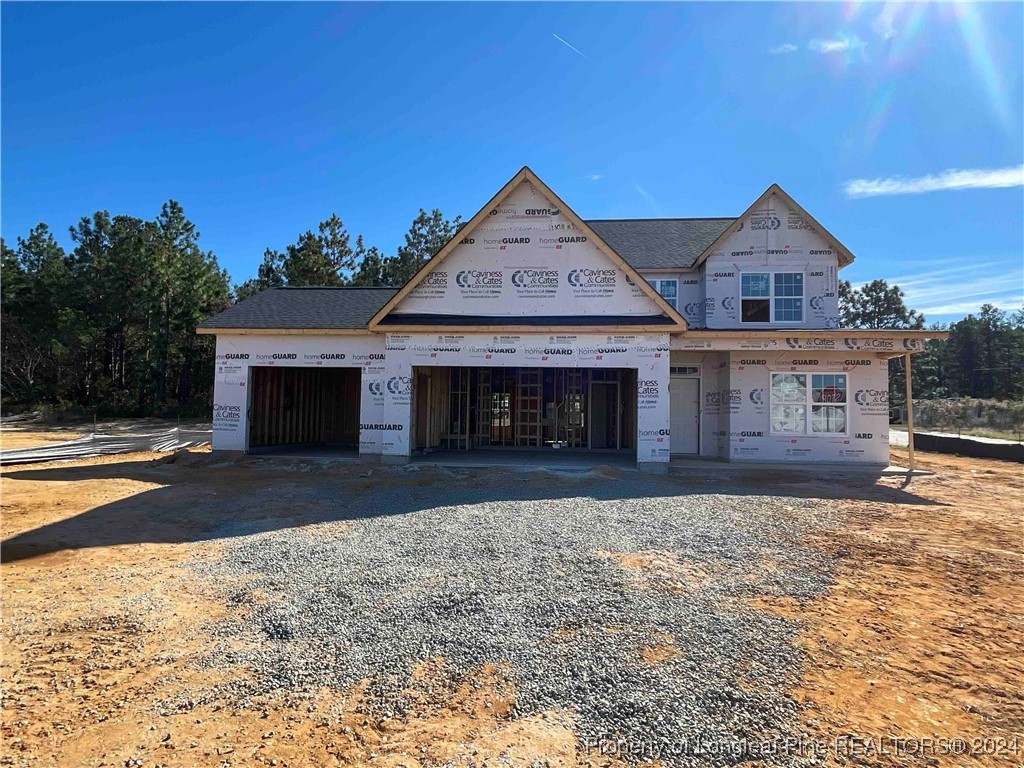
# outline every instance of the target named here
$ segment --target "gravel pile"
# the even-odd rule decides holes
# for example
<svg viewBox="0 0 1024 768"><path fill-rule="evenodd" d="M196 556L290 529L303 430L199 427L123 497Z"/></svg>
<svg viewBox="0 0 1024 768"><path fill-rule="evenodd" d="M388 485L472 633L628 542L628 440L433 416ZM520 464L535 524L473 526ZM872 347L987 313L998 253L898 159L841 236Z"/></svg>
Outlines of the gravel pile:
<svg viewBox="0 0 1024 768"><path fill-rule="evenodd" d="M415 664L442 656L447 679L418 684L441 701L463 676L486 664L505 665L515 686L518 716L554 709L575 712L575 727L583 742L661 755L669 765L724 765L748 759L750 755L689 756L694 740L754 740L799 733L799 713L785 692L799 676L800 655L794 644L797 626L779 617L750 608L746 599L765 594L812 598L830 585L830 562L801 544L807 532L836 524L836 512L818 501L760 496L738 489L695 490L679 479L626 474L477 471L459 475L439 470L378 472L372 480L333 485L307 482L286 483L275 490L274 505L294 503L297 509L321 508L324 524L284 526L280 519L229 532L222 561L195 566L219 583L236 586L227 598L240 609L214 630L221 639L210 658L211 665L246 664L255 671L249 684L233 692L240 697L348 686L366 677L372 680L366 706L376 715L401 717L410 705L405 694ZM631 569L616 553L657 553L661 569ZM679 649L653 665L642 658L642 649L661 643ZM778 757L780 764L795 765L790 755Z"/></svg>

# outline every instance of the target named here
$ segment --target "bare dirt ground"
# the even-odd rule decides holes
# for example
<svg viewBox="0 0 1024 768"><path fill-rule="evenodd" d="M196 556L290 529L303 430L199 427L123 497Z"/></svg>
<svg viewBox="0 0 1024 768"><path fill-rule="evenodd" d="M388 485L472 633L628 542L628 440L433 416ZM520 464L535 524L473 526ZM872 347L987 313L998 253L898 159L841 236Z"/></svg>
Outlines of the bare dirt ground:
<svg viewBox="0 0 1024 768"><path fill-rule="evenodd" d="M863 745L845 741L842 750L898 749L890 738L915 738L936 735L967 740L966 754L909 754L919 747L912 741L900 746L901 753L856 755L871 764L1024 765L1024 578L1024 472L1020 464L933 454L918 454L918 466L937 474L914 480L912 490L926 505L892 505L865 499L851 503L849 522L838 536L822 537L818 545L838 555L841 563L833 590L799 618L805 622L803 641L811 659L795 697L807 703L810 730L831 741L847 733L870 738ZM892 464L907 466L906 450L892 450ZM879 485L903 485L903 479L884 479Z"/></svg>
<svg viewBox="0 0 1024 768"><path fill-rule="evenodd" d="M42 446L66 441L82 437L84 433L73 428L59 429L47 429L41 430L37 428L12 426L5 427L0 432L0 450L17 450Z"/></svg>
<svg viewBox="0 0 1024 768"><path fill-rule="evenodd" d="M529 719L510 719L516 689L500 667L484 668L447 702L424 701L405 718L381 721L360 714L360 690L322 691L312 699L274 700L253 709L230 708L211 695L186 713L169 708L165 702L194 691L209 691L230 672L197 665L208 644L205 628L229 609L211 596L184 563L220 552L216 534L187 513L192 505L256 482L272 487L276 476L262 467L258 482L246 462L214 464L200 453L136 454L4 470L2 540L57 523L50 536L2 548L3 658L0 670L3 710L1 764L89 766L513 765L606 766L610 761L579 750L570 712L549 712ZM838 558L835 586L821 598L804 605L764 597L756 606L800 621L807 663L793 697L806 706L806 732L828 746L847 733L859 737L823 754L828 764L978 766L1019 765L1024 755L1003 742L1024 731L1024 641L1022 559L1024 496L1021 465L923 454L919 464L938 474L914 480L903 503L889 503L899 477L851 487L845 526L812 542ZM631 554L597 553L636 573L656 572L684 593L699 586L702 575L648 551ZM974 756L904 744L902 755L876 754L871 746L894 751L887 737L933 737L984 738ZM776 480L774 493L835 500L836 484L805 478ZM138 506L119 504L144 494L148 504L181 509L180 521L139 519ZM667 640L643 653L653 664L679 651ZM202 472L187 472L190 463L205 462ZM429 677L436 659L417 673ZM102 507L100 516L78 516Z"/></svg>
<svg viewBox="0 0 1024 768"><path fill-rule="evenodd" d="M539 759L556 765L611 765L610 761L577 762L577 740L565 712L511 722L507 716L514 702L514 689L498 668L484 668L443 706L427 703L400 722L371 720L359 712L361 691L323 691L311 701L268 701L264 710L229 710L216 700L201 703L186 714L170 713L162 704L183 692L205 691L225 680L222 672L198 667L197 662L207 648L202 629L225 612L182 565L186 557L203 556L192 542L204 535L187 521L178 526L150 525L127 512L77 526L73 537L39 546L3 547L3 663L0 667L3 713L0 765L119 766L271 766L340 765L407 766L445 763L466 755L482 766L491 758L514 759L514 765L531 765ZM39 480L12 479L20 468L6 468L0 486L3 540L108 505L168 486L181 479L177 465L209 451L198 449L182 454L137 453L29 467ZM179 484L179 503L186 509L190 495L226 494L251 478L252 468L221 467L215 482L193 489ZM217 542L202 542L210 557L217 556ZM135 527L127 537L123 526ZM112 540L134 543L99 544ZM46 479L48 470L60 479Z"/></svg>

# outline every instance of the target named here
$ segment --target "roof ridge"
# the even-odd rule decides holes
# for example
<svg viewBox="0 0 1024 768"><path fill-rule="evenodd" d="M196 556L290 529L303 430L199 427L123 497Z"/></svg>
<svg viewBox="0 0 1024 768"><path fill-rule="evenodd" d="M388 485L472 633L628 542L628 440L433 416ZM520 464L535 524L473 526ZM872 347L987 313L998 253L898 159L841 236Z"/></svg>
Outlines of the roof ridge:
<svg viewBox="0 0 1024 768"><path fill-rule="evenodd" d="M289 286L273 286L271 290L328 290L332 291L349 290L387 290L398 291L397 287L389 286Z"/></svg>
<svg viewBox="0 0 1024 768"><path fill-rule="evenodd" d="M652 217L646 218L642 217L634 218L612 218L584 219L587 223L596 222L611 222L640 221L708 221L712 220L735 221L737 217L733 216L709 216L705 217Z"/></svg>

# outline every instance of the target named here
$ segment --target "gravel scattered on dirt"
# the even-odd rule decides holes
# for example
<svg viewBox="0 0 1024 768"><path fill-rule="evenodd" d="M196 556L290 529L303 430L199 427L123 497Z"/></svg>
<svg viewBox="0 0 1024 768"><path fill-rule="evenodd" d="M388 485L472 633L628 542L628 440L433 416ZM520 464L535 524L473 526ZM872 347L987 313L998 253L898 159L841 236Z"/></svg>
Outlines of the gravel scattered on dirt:
<svg viewBox="0 0 1024 768"><path fill-rule="evenodd" d="M808 533L838 525L838 507L823 501L751 495L750 489L695 489L683 480L622 473L568 473L422 470L422 485L388 480L417 469L377 471L342 497L315 490L300 477L273 488L274 507L321 508L320 523L287 527L279 518L254 522L244 530L226 530L223 558L195 565L202 575L228 586L227 602L238 609L212 629L218 640L206 663L216 666L247 665L254 673L224 692L242 703L261 696L348 687L369 678L365 707L376 717L403 717L409 707L410 680L416 666L436 659L443 674L416 682L418 697L444 699L472 671L488 664L507 669L515 685L517 717L556 710L572 713L581 741L660 755L669 765L717 765L746 760L750 755L689 757L681 737L734 742L800 733L800 714L787 692L801 676L797 622L755 607L757 597L768 595L809 601L831 585L831 560L802 544ZM777 758L793 766L792 754Z"/></svg>

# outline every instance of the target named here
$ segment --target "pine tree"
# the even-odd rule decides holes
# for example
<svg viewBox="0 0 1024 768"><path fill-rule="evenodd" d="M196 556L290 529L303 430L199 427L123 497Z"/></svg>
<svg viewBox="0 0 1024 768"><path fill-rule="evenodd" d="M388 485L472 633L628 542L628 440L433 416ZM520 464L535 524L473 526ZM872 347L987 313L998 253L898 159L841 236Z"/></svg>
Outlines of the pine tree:
<svg viewBox="0 0 1024 768"><path fill-rule="evenodd" d="M462 222L460 217L447 221L439 209L434 209L429 215L422 207L405 236L405 244L399 248L396 256L384 260L382 271L382 284L389 286L401 286L406 282L460 230Z"/></svg>

